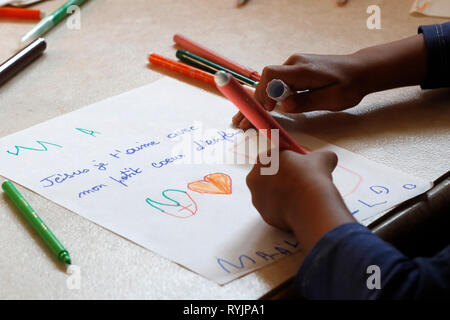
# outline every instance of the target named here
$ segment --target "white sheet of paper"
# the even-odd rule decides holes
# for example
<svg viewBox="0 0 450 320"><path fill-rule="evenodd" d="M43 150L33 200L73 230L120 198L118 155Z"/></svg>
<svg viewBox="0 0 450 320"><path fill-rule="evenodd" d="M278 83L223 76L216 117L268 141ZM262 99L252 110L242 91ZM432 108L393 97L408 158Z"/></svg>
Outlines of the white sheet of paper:
<svg viewBox="0 0 450 320"><path fill-rule="evenodd" d="M442 17L450 17L450 1L446 0L415 0L410 10L410 13L418 13L429 16Z"/></svg>
<svg viewBox="0 0 450 320"><path fill-rule="evenodd" d="M292 235L268 226L253 207L245 181L250 165L210 164L183 164L187 157L178 151L182 136L191 142L192 155L205 155L222 150L239 157L239 143L244 140L243 132L230 128L230 120L237 108L222 97L169 78L164 78L151 84L105 100L0 139L0 174L36 192L66 208L134 242L182 265L218 283L223 284L296 251L298 244ZM295 138L310 149L324 148L334 150L339 156L339 165L334 174L335 181L349 208L361 222L430 188L430 183L368 160L362 157L309 136L295 134Z"/></svg>

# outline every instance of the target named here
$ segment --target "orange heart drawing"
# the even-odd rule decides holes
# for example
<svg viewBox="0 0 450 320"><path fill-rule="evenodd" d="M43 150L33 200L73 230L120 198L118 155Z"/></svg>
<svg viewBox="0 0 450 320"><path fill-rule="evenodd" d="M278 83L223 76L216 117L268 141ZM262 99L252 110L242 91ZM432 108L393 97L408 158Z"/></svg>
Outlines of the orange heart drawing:
<svg viewBox="0 0 450 320"><path fill-rule="evenodd" d="M207 175L201 180L189 183L187 185L190 190L200 193L205 194L232 194L232 181L231 177L226 174L222 173L213 173Z"/></svg>

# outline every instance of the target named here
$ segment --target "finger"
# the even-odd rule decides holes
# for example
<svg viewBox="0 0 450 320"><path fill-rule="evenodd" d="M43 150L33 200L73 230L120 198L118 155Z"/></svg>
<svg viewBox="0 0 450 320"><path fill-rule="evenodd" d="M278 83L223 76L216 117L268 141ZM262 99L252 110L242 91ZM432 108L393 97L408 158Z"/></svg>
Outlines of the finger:
<svg viewBox="0 0 450 320"><path fill-rule="evenodd" d="M297 63L298 63L297 55L293 55L289 57L283 64L286 65L293 65Z"/></svg>
<svg viewBox="0 0 450 320"><path fill-rule="evenodd" d="M311 111L318 110L337 110L338 106L337 100L332 92L329 88L324 88L326 89L321 89L310 91L298 93L288 97L287 99L282 102L281 108L284 112L291 113L298 113Z"/></svg>
<svg viewBox="0 0 450 320"><path fill-rule="evenodd" d="M313 69L306 65L302 64L295 64L293 65L284 65L270 66L266 67L263 71L263 77L265 72L264 82L265 80L267 86L267 83L274 79L279 79L286 83L292 90L298 91L312 89L312 79L318 74Z"/></svg>
<svg viewBox="0 0 450 320"><path fill-rule="evenodd" d="M297 64L302 62L306 62L306 60L305 55L299 54L293 54L295 55L291 55L284 63L284 65L292 65Z"/></svg>
<svg viewBox="0 0 450 320"><path fill-rule="evenodd" d="M273 101L275 100L269 98L266 92L266 88L268 83L272 80L271 75L272 77L272 70L277 68L277 66L269 66L264 68L262 73L261 78L255 90L255 98L262 104L265 109L271 111L275 107L276 101Z"/></svg>
<svg viewBox="0 0 450 320"><path fill-rule="evenodd" d="M244 117L241 122L240 122L238 126L239 126L240 129L244 130L244 131L254 127L252 123L246 118Z"/></svg>
<svg viewBox="0 0 450 320"><path fill-rule="evenodd" d="M236 115L233 116L232 121L233 125L235 126L239 126L239 123L245 118L243 114L239 111Z"/></svg>
<svg viewBox="0 0 450 320"><path fill-rule="evenodd" d="M258 182L257 183L258 178L260 175L260 169L261 165L260 163L256 163L253 167L251 171L249 173L246 178L246 183L251 192L252 191L254 187Z"/></svg>
<svg viewBox="0 0 450 320"><path fill-rule="evenodd" d="M275 106L275 101L268 96L266 90L268 83L274 79L280 79L294 91L301 91L314 89L323 85L319 73L315 72L313 69L301 64L297 64L295 65L267 66L264 70L261 80L256 89L255 96L263 105L271 106Z"/></svg>
<svg viewBox="0 0 450 320"><path fill-rule="evenodd" d="M267 95L266 91L267 83L269 83L262 78L261 79L255 90L255 97L261 104L266 110L271 111L275 108L276 104L276 101L272 99Z"/></svg>
<svg viewBox="0 0 450 320"><path fill-rule="evenodd" d="M262 105L267 111L272 111L275 107L277 102L275 100L268 98L268 100L267 101L263 103L264 102L259 101ZM256 92L257 88L258 90L259 82L258 85L253 92L253 95L256 100L258 100ZM261 86L259 90L261 90L263 89Z"/></svg>
<svg viewBox="0 0 450 320"><path fill-rule="evenodd" d="M284 81L287 85L292 86L293 89L296 89L297 85L294 85L294 80L297 78L298 66L277 65L275 66L269 66L265 67L262 74L261 79L255 91L255 96L258 101L268 110L273 110L277 102L268 96L266 91L268 83L274 79L280 79Z"/></svg>

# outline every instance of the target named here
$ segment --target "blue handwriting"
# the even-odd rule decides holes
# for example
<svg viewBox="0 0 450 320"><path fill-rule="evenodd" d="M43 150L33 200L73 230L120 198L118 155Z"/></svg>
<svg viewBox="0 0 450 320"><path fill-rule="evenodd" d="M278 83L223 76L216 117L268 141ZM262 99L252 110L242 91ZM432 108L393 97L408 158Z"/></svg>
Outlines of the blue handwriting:
<svg viewBox="0 0 450 320"><path fill-rule="evenodd" d="M242 133L241 131L234 131L230 133L228 133L224 131L218 131L216 136L211 137L207 139L203 139L196 141L194 141L194 143L197 147L196 148L197 151L201 151L208 147L216 144L222 142L234 142L234 137Z"/></svg>
<svg viewBox="0 0 450 320"><path fill-rule="evenodd" d="M280 256L290 256L293 252L280 245L277 245L273 247L274 252L256 251L253 256L245 254L239 255L236 263L231 262L223 258L217 258L217 262L220 267L227 273L231 273L232 267L236 270L240 270L245 269L251 262L254 266L258 262L258 258L263 261L271 261ZM283 243L295 249L298 247L298 242L293 243L285 239Z"/></svg>
<svg viewBox="0 0 450 320"><path fill-rule="evenodd" d="M153 162L152 165L155 168L161 168L170 164L185 157L183 154L181 154L174 157L166 158L164 160L157 162Z"/></svg>
<svg viewBox="0 0 450 320"><path fill-rule="evenodd" d="M87 173L91 171L88 169L79 169L81 170L77 170L70 173L60 173L51 175L39 181L41 182L45 182L48 184L43 186L44 187L51 187L55 185L55 184L59 184L63 183L69 179L72 179L76 177Z"/></svg>
<svg viewBox="0 0 450 320"><path fill-rule="evenodd" d="M129 168L125 168L119 172L121 174L120 178L115 178L110 176L109 178L124 186L124 187L128 187L128 185L124 182L132 178L137 175L141 174L144 171L140 168L135 168L137 169Z"/></svg>
<svg viewBox="0 0 450 320"><path fill-rule="evenodd" d="M168 134L167 136L169 139L173 139L177 137L181 136L187 133L189 133L198 129L193 126L190 126L190 127L177 130Z"/></svg>
<svg viewBox="0 0 450 320"><path fill-rule="evenodd" d="M78 198L82 198L83 196L90 195L92 193L98 192L99 191L103 188L107 187L108 186L104 184L100 184L100 185L95 186L90 189L86 190L83 191L78 194Z"/></svg>

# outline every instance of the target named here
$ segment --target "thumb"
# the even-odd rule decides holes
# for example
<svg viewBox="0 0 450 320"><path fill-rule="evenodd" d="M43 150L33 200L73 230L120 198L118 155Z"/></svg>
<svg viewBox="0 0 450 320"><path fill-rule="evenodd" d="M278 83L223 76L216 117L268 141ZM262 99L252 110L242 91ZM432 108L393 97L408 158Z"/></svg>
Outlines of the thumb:
<svg viewBox="0 0 450 320"><path fill-rule="evenodd" d="M331 110L334 106L330 101L330 97L329 93L319 89L319 90L300 92L288 97L282 104L282 111L289 113L298 113L311 111L318 110Z"/></svg>

